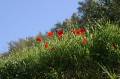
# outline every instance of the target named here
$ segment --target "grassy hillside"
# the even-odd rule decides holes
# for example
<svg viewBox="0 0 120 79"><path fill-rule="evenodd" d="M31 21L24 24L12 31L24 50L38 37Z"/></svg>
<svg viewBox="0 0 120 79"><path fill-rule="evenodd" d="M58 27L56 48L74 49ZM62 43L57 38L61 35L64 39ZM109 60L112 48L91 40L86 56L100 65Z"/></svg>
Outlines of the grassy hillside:
<svg viewBox="0 0 120 79"><path fill-rule="evenodd" d="M99 1L91 0L85 0L86 1L85 3L81 2L79 4L78 13L74 13L71 17L70 19L66 19L63 23L59 23L55 25L57 26L51 30L53 32L48 32L47 35L38 35L38 36L34 38L34 37L16 42L10 43L9 55L8 53L0 58L0 79L120 79L120 20L119 13L120 15L119 8L119 2L118 0L112 1L114 0L97 0ZM82 11L83 15L81 17L81 13Z"/></svg>
<svg viewBox="0 0 120 79"><path fill-rule="evenodd" d="M117 25L108 23L107 23L103 25L101 24L97 24L97 27L100 27L94 29L93 33L90 28L85 28L84 30L80 30L84 28L72 28L66 31L63 29L62 33L54 32L54 36L49 37L49 36L44 39L34 39L31 47L26 47L18 52L14 52L10 54L6 57L2 57L0 60L0 79L118 79L120 72L120 29Z"/></svg>

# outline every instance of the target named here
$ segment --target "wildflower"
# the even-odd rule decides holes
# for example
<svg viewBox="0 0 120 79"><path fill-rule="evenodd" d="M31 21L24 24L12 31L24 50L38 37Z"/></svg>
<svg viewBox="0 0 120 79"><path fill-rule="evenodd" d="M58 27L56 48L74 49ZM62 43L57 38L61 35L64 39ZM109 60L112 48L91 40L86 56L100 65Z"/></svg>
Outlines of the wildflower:
<svg viewBox="0 0 120 79"><path fill-rule="evenodd" d="M47 41L45 44L45 48L48 48L49 47L49 43Z"/></svg>
<svg viewBox="0 0 120 79"><path fill-rule="evenodd" d="M61 29L57 31L58 38L61 39L63 35L63 29Z"/></svg>
<svg viewBox="0 0 120 79"><path fill-rule="evenodd" d="M40 43L41 41L42 43L42 37L38 37L37 36L36 41Z"/></svg>
<svg viewBox="0 0 120 79"><path fill-rule="evenodd" d="M80 31L82 35L86 33L86 29L84 28L80 28L79 31Z"/></svg>
<svg viewBox="0 0 120 79"><path fill-rule="evenodd" d="M48 31L47 36L51 38L52 36L53 38L54 33L53 32L49 32Z"/></svg>
<svg viewBox="0 0 120 79"><path fill-rule="evenodd" d="M86 29L84 28L78 28L80 29L75 29L71 31L76 35L84 35L86 33Z"/></svg>
<svg viewBox="0 0 120 79"><path fill-rule="evenodd" d="M76 29L78 30L75 30L76 35L81 35L81 33L80 29Z"/></svg>
<svg viewBox="0 0 120 79"><path fill-rule="evenodd" d="M87 38L84 37L82 41L82 45L86 45L88 43Z"/></svg>

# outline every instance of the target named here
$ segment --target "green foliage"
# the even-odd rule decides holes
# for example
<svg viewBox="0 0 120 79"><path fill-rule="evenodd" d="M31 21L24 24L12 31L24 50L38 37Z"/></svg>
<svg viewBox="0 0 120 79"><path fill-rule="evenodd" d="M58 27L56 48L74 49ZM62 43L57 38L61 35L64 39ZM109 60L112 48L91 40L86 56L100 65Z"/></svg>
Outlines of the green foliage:
<svg viewBox="0 0 120 79"><path fill-rule="evenodd" d="M101 32L100 29L97 33L96 31L96 38L98 38L94 40L93 47L91 50L93 58L95 57L95 59L107 65L111 64L112 63L116 64L120 63L119 59L120 53L120 39L119 41L120 37L120 28L118 28L118 26L110 24L105 24L107 25L103 27L104 26L100 26L104 28L102 28Z"/></svg>
<svg viewBox="0 0 120 79"><path fill-rule="evenodd" d="M18 39L20 40L16 42L14 41L10 42L9 45L9 53L13 52L11 53L16 52L17 52L22 50L27 47L31 47L32 45L33 39L35 38L31 37L28 37L30 38L22 39Z"/></svg>
<svg viewBox="0 0 120 79"><path fill-rule="evenodd" d="M105 24L105 26L100 25L101 27L101 29L95 30L94 32L95 37L93 41L90 35L92 34L88 32L87 33L86 35L88 39L89 40L87 45L85 46L81 45L82 38L80 37L82 36L75 36L68 32L65 33L62 40L60 42L55 36L53 39L49 40L50 45L50 49L45 49L43 45L43 43L40 44L42 45L35 45L34 47L30 48L26 48L16 53L14 53L5 58L0 59L0 78L3 79L109 79L112 72L108 75L108 74L104 73L104 69L106 71L104 67L102 68L97 64L99 63L103 64L105 66L109 67L109 69L110 71L114 71L115 74L120 74L119 68L120 62L120 42L119 37L120 39L119 27L116 25L110 24L109 23ZM112 43L115 43L117 47L118 48L113 48L111 47ZM91 46L92 44L92 48Z"/></svg>
<svg viewBox="0 0 120 79"><path fill-rule="evenodd" d="M109 77L111 79L117 79L118 77L116 74L109 71L108 70L106 67L99 64L99 65L103 70Z"/></svg>
<svg viewBox="0 0 120 79"><path fill-rule="evenodd" d="M86 1L84 4L83 2L79 2L80 7L78 8L80 15L82 11L83 15L83 19L98 20L102 18L104 19L106 19L102 22L110 20L111 21L115 23L119 23L120 25L120 4L119 0L86 0Z"/></svg>

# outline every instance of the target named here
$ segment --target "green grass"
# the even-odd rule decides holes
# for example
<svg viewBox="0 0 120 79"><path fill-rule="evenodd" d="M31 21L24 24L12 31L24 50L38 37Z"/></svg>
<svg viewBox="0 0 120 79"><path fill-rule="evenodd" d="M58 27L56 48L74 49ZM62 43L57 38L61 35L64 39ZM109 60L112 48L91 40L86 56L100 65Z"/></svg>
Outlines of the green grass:
<svg viewBox="0 0 120 79"><path fill-rule="evenodd" d="M27 47L22 50L18 52L19 51L14 52L7 57L4 57L0 59L0 78L3 79L116 79L118 78L118 74L120 74L120 28L116 25L115 25L107 23L106 24L105 26L100 25L101 29L97 30L94 31L94 39L91 38L91 33L88 31L86 34L88 42L88 44L84 46L81 44L82 40L82 37L73 35L71 32L66 32L63 37L62 40L58 40L58 38L56 36L52 39L46 39L45 41L49 42L49 47L47 50L44 46L44 42L39 44L34 41L35 45L36 46L28 47L30 48ZM112 46L114 42L115 46L115 47ZM108 70L106 69L109 68Z"/></svg>

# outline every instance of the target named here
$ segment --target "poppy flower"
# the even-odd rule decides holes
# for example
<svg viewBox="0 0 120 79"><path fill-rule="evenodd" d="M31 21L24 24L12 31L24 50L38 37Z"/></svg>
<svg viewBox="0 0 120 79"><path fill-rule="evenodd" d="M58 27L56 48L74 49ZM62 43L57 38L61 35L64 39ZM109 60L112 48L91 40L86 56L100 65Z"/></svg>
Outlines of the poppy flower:
<svg viewBox="0 0 120 79"><path fill-rule="evenodd" d="M84 28L80 28L79 31L80 31L82 35L86 33L86 29Z"/></svg>
<svg viewBox="0 0 120 79"><path fill-rule="evenodd" d="M84 28L78 28L80 29L75 29L71 31L76 35L84 35L86 33L86 29Z"/></svg>
<svg viewBox="0 0 120 79"><path fill-rule="evenodd" d="M49 38L53 37L54 33L52 32L48 32L47 35Z"/></svg>
<svg viewBox="0 0 120 79"><path fill-rule="evenodd" d="M87 38L84 37L82 41L82 45L86 45L88 42Z"/></svg>
<svg viewBox="0 0 120 79"><path fill-rule="evenodd" d="M42 43L42 37L38 37L37 36L36 41L40 43L41 41Z"/></svg>
<svg viewBox="0 0 120 79"><path fill-rule="evenodd" d="M80 29L76 29L78 30L75 30L76 35L81 35L81 33Z"/></svg>
<svg viewBox="0 0 120 79"><path fill-rule="evenodd" d="M45 48L48 48L49 47L49 43L47 41L45 44Z"/></svg>
<svg viewBox="0 0 120 79"><path fill-rule="evenodd" d="M58 38L61 39L63 35L63 29L61 29L57 31Z"/></svg>

